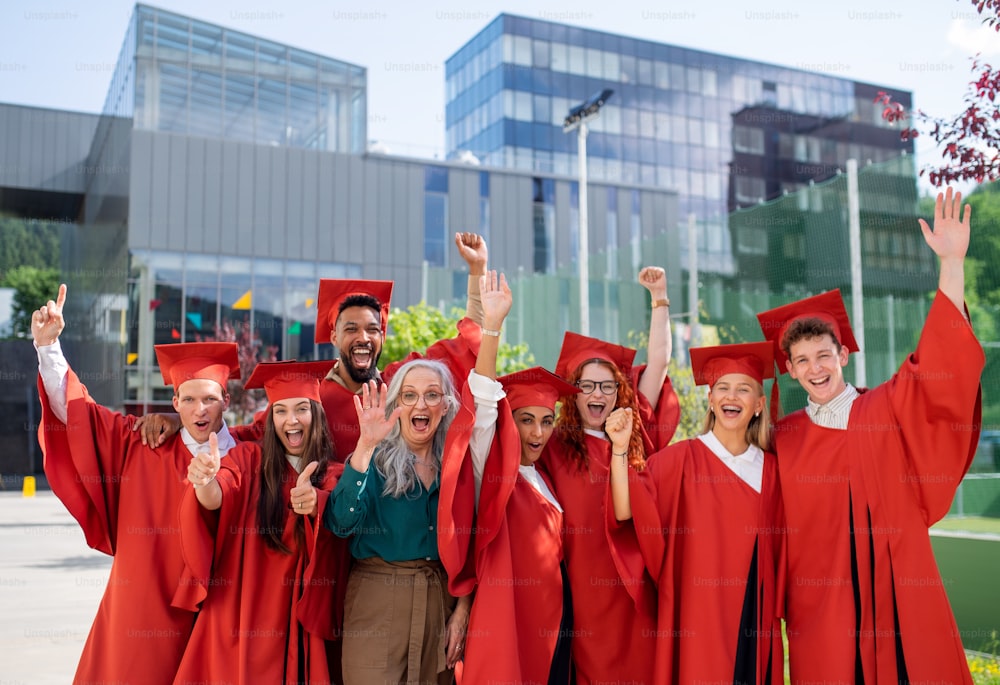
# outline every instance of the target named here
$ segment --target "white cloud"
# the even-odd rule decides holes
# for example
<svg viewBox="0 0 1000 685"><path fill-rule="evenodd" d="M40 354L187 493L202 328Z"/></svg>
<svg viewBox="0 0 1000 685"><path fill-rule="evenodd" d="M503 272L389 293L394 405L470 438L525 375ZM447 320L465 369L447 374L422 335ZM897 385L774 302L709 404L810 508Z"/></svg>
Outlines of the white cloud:
<svg viewBox="0 0 1000 685"><path fill-rule="evenodd" d="M953 19L949 27L946 38L949 43L968 55L981 54L985 57L1000 55L1000 34L992 27L981 24L976 24L965 19Z"/></svg>

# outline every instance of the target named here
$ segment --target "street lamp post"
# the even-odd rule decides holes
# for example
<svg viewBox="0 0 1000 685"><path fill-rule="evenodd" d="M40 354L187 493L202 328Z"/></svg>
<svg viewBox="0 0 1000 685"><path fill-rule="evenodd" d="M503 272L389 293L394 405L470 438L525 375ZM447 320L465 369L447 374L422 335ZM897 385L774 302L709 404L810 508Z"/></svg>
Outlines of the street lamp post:
<svg viewBox="0 0 1000 685"><path fill-rule="evenodd" d="M579 253L578 257L580 302L580 333L585 336L590 334L589 299L589 238L587 184L587 155L586 142L588 131L587 123L597 117L602 106L613 93L612 89L602 89L587 100L571 108L564 121L563 128L564 134L574 130L578 131L579 235Z"/></svg>

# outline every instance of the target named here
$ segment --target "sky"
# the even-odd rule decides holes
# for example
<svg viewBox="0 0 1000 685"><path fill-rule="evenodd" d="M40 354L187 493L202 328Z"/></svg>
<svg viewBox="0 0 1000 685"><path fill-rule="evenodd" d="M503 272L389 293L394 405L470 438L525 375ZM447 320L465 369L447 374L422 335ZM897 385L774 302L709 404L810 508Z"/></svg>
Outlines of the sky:
<svg viewBox="0 0 1000 685"><path fill-rule="evenodd" d="M159 0L147 4L367 67L368 71L368 139L379 141L395 154L432 158L444 156L444 61L501 12L506 12L910 90L916 106L930 114L950 117L960 112L971 75L970 58L979 52L987 62L1000 55L1000 35L983 25L969 0L847 0L832 2L792 2L788 0L636 0L598 1L512 0L472 3L467 0L370 1L302 0ZM123 0L6 0L0 7L0 102L96 113L101 110L134 3ZM918 164L936 162L941 156L928 137L918 138Z"/></svg>

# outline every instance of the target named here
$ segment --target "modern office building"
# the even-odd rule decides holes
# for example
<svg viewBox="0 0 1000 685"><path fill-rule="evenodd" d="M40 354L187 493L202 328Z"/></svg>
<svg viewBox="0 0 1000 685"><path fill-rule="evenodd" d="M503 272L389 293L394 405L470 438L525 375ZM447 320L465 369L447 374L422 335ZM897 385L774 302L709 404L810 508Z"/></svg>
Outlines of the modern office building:
<svg viewBox="0 0 1000 685"><path fill-rule="evenodd" d="M697 223L699 269L710 274L734 276L738 270L726 220L727 212L798 189L809 181L827 178L849 158L879 163L913 149L883 122L873 100L880 89L908 108L912 95L897 89L856 82L827 73L763 63L530 18L501 14L446 60L446 144L449 157L471 152L488 165L563 174L576 174L577 136L564 134L561 126L569 109L605 87L615 91L592 124L587 146L589 178L669 188L678 192L680 222L693 214ZM796 123L781 130L752 120L766 113L789 113ZM745 154L760 154L763 164L751 165L741 158ZM680 231L681 247L687 249L687 231ZM782 173L787 166L798 166L800 173Z"/></svg>

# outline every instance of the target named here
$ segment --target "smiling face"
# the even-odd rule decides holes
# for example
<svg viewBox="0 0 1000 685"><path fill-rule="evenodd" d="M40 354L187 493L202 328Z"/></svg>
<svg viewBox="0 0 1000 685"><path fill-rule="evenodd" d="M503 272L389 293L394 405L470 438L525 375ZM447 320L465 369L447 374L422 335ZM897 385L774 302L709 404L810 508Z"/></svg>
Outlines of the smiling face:
<svg viewBox="0 0 1000 685"><path fill-rule="evenodd" d="M813 402L822 405L837 397L847 387L843 375L843 368L848 362L848 349L835 343L830 335L825 334L820 336L800 339L790 346L786 367L791 377L799 382L806 391Z"/></svg>
<svg viewBox="0 0 1000 685"><path fill-rule="evenodd" d="M346 372L353 383L360 384L377 377L377 362L382 351L383 337L379 313L369 307L363 306L346 307L338 316L336 326L331 334L331 343L340 351L340 367Z"/></svg>
<svg viewBox="0 0 1000 685"><path fill-rule="evenodd" d="M271 409L275 433L284 447L286 453L295 456L301 456L306 448L307 439L312 423L311 401L307 398L289 398L272 404Z"/></svg>
<svg viewBox="0 0 1000 685"><path fill-rule="evenodd" d="M512 413L520 437L521 449L521 465L527 465L532 464L539 458L555 427L555 414L553 410L543 406L527 406L516 409Z"/></svg>
<svg viewBox="0 0 1000 685"><path fill-rule="evenodd" d="M173 400L173 407L178 412L182 425L199 444L207 442L211 433L216 433L221 429L223 422L223 413L228 406L229 396L216 381L205 379L192 379L182 383L177 387Z"/></svg>
<svg viewBox="0 0 1000 685"><path fill-rule="evenodd" d="M750 422L754 415L764 411L765 399L762 388L754 378L744 374L730 373L720 377L711 388L708 395L709 404L715 417L713 432L719 433L728 433L740 436L744 435Z"/></svg>
<svg viewBox="0 0 1000 685"><path fill-rule="evenodd" d="M403 379L398 398L402 413L399 419L401 435L409 448L418 456L430 453L436 431L447 411L448 405L444 396L444 386L438 374L432 369L418 367L410 370ZM416 401L410 406L403 399L412 399Z"/></svg>
<svg viewBox="0 0 1000 685"><path fill-rule="evenodd" d="M614 409L617 402L618 390L609 395L604 394L600 388L600 383L615 382L615 377L611 370L603 363L591 362L583 366L577 386L583 383L591 382L595 384L593 391L588 393L581 391L575 398L584 429L603 431L606 419Z"/></svg>

